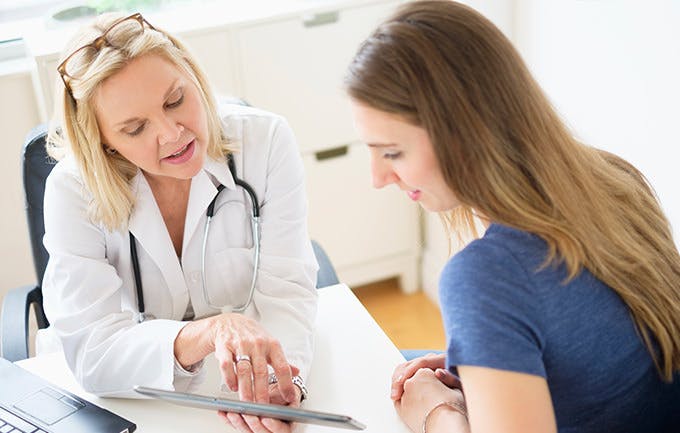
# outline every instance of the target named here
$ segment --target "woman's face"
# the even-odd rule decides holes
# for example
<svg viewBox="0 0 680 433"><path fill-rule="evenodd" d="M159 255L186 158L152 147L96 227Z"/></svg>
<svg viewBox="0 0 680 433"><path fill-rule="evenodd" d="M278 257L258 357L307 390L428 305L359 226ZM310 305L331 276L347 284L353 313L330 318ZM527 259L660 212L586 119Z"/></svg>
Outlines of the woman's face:
<svg viewBox="0 0 680 433"><path fill-rule="evenodd" d="M422 128L407 122L397 115L377 110L353 100L351 105L355 126L360 137L369 147L371 155L371 169L374 188L381 188L393 183L428 211L438 212L451 210L459 206L459 202L445 182L435 156L433 146L426 131Z"/></svg>
<svg viewBox="0 0 680 433"><path fill-rule="evenodd" d="M197 88L181 70L158 55L146 55L135 59L100 85L95 95L95 111L103 143L139 167L147 176L155 180L173 179L190 179L202 168L207 152L208 137L207 116Z"/></svg>

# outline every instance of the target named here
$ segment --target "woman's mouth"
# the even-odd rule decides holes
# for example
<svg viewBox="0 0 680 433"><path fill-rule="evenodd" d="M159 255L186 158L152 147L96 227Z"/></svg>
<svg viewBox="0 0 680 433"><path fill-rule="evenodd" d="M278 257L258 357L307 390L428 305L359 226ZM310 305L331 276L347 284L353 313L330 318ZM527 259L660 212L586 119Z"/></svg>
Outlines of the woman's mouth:
<svg viewBox="0 0 680 433"><path fill-rule="evenodd" d="M419 190L414 190L412 191L407 191L408 196L414 201L418 201L420 199L421 195L421 191Z"/></svg>
<svg viewBox="0 0 680 433"><path fill-rule="evenodd" d="M191 158L194 152L195 148L195 138L185 146L174 153L162 159L164 160L162 161L174 164L179 164L185 162Z"/></svg>

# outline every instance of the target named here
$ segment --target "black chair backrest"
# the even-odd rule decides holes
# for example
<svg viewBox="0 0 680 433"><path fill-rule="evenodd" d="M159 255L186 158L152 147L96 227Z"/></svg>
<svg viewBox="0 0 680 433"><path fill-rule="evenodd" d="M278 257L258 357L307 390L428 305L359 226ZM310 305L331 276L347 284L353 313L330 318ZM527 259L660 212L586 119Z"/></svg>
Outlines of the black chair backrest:
<svg viewBox="0 0 680 433"><path fill-rule="evenodd" d="M21 166L24 189L26 214L33 258L37 281L37 285L41 287L41 284L49 256L43 244L43 238L45 230L44 225L43 206L45 187L45 181L56 163L47 153L46 148L47 124L40 124L28 133L23 146Z"/></svg>

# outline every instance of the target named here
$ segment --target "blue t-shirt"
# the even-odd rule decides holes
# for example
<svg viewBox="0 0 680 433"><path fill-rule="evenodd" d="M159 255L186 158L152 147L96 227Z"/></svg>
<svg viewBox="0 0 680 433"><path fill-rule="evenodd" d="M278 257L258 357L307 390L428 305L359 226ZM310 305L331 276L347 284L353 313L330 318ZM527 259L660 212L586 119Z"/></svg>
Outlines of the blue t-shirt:
<svg viewBox="0 0 680 433"><path fill-rule="evenodd" d="M617 294L586 270L566 284L567 272L563 265L549 265L541 269L548 251L546 243L538 236L493 223L482 238L472 242L446 264L440 279L440 297L448 344L447 363L452 370L459 365L472 365L532 374L546 378L550 390L559 432L566 433L680 432L680 375L669 385L661 380L649 352L637 333L629 310Z"/></svg>

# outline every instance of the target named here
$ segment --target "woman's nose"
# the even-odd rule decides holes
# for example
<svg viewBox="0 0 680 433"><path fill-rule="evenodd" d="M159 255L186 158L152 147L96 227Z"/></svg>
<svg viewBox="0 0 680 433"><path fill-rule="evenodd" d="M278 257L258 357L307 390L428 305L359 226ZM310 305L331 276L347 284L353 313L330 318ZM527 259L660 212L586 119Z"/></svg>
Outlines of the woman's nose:
<svg viewBox="0 0 680 433"><path fill-rule="evenodd" d="M398 177L389 163L383 160L379 157L372 157L371 169L373 188L379 189L396 182Z"/></svg>
<svg viewBox="0 0 680 433"><path fill-rule="evenodd" d="M184 127L180 124L170 117L164 117L161 121L159 129L158 140L160 145L170 144L177 142L180 138Z"/></svg>

